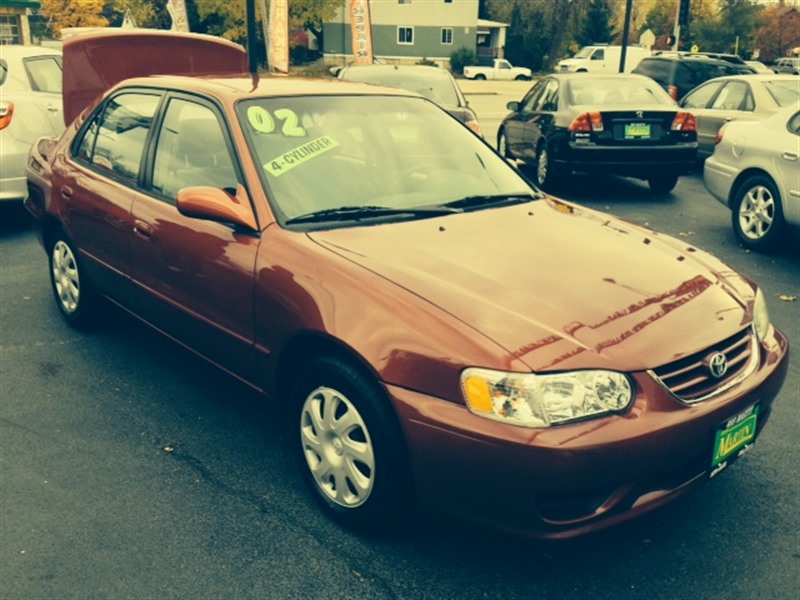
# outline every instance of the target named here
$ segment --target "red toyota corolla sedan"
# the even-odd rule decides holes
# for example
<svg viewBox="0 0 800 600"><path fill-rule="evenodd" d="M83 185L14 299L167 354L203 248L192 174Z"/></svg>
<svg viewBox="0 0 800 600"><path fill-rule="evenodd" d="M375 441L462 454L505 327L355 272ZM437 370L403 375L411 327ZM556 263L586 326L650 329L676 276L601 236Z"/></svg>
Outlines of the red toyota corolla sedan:
<svg viewBox="0 0 800 600"><path fill-rule="evenodd" d="M542 194L480 138L431 101L409 92L335 80L251 77L240 47L205 36L133 33L80 36L65 41L65 113L72 121L60 140L40 140L30 155L28 209L38 223L58 309L72 326L91 325L99 302L111 301L272 398L291 414L291 434L304 478L326 511L352 525L376 526L393 522L419 504L523 535L559 539L619 523L663 504L724 469L751 447L764 426L787 372L787 339L771 325L759 287L697 247ZM155 69L168 75L137 77Z"/></svg>

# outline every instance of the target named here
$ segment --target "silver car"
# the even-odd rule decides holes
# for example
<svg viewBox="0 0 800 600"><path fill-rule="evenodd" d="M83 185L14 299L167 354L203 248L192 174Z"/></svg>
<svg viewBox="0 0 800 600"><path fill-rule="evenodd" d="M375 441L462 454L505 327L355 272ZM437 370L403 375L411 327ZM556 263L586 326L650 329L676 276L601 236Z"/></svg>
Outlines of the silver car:
<svg viewBox="0 0 800 600"><path fill-rule="evenodd" d="M58 137L65 128L62 111L62 70L61 53L59 49L34 46L0 45L0 201L21 201L27 194L25 171L27 156L32 144L41 136Z"/></svg>
<svg viewBox="0 0 800 600"><path fill-rule="evenodd" d="M733 230L743 246L753 250L764 250L775 246L782 238L787 225L800 226L800 101L761 121L753 122L738 121L726 124L719 133L719 141L713 154L704 164L704 184L713 196L731 209Z"/></svg>
<svg viewBox="0 0 800 600"><path fill-rule="evenodd" d="M727 76L713 79L697 87L684 97L679 104L694 115L697 121L698 141L698 158L705 159L714 152L717 133L726 122L737 120L760 120L800 100L800 78L790 75L769 74Z"/></svg>

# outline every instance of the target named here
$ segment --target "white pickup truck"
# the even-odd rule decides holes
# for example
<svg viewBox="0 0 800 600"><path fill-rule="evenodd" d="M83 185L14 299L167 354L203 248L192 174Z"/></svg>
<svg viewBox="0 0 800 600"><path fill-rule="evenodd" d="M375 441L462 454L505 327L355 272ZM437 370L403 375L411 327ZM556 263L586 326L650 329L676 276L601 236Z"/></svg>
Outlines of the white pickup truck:
<svg viewBox="0 0 800 600"><path fill-rule="evenodd" d="M506 59L494 59L493 66L465 66L463 70L464 75L467 79L484 80L528 80L532 79L532 73L530 69L522 67L514 67Z"/></svg>

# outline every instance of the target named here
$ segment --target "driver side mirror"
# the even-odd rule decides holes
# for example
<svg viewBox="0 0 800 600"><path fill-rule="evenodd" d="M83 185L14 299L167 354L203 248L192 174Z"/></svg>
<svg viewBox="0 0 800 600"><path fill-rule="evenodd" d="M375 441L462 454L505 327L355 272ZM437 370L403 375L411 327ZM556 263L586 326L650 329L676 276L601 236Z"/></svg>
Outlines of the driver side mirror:
<svg viewBox="0 0 800 600"><path fill-rule="evenodd" d="M180 213L189 217L231 223L251 229L256 231L257 225L248 194L242 185L238 183L235 197L221 188L207 187L189 187L181 189L177 195L177 207Z"/></svg>

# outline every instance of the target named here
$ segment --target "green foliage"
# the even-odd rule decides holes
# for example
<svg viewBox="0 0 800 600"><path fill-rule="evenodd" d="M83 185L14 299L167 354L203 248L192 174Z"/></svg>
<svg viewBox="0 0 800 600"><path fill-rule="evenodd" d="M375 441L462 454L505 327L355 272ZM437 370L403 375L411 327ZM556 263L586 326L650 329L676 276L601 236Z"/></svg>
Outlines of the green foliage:
<svg viewBox="0 0 800 600"><path fill-rule="evenodd" d="M610 43L613 33L611 24L612 12L608 0L590 0L581 30L575 40L582 46L598 43Z"/></svg>
<svg viewBox="0 0 800 600"><path fill-rule="evenodd" d="M763 16L764 6L752 0L720 0L718 12L697 18L694 14L691 25L691 43L697 44L701 51L738 52L739 55L749 57L753 49L752 42L754 35L763 25Z"/></svg>
<svg viewBox="0 0 800 600"><path fill-rule="evenodd" d="M463 47L451 53L450 60L452 73L463 74L463 67L476 64L476 59L475 52L471 49Z"/></svg>

